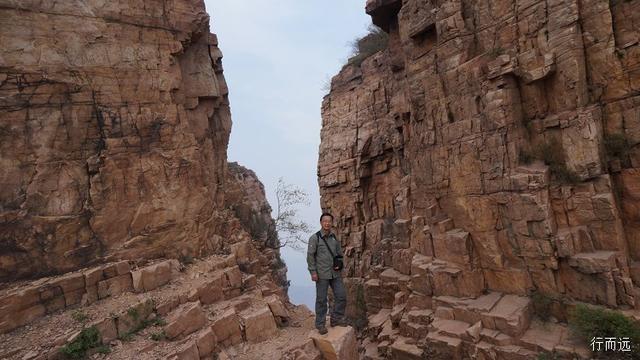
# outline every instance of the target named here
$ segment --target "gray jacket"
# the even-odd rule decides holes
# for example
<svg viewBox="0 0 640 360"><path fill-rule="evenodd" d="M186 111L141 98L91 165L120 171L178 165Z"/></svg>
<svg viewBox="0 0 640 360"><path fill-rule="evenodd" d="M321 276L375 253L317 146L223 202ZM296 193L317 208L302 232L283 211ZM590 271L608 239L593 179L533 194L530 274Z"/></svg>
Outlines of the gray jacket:
<svg viewBox="0 0 640 360"><path fill-rule="evenodd" d="M316 232L309 238L308 245L307 257L308 269L311 274L317 273L319 279L331 279L341 277L341 272L333 270L333 257L327 248L324 241L316 236ZM333 232L329 234L323 236L334 255L343 255L341 244Z"/></svg>

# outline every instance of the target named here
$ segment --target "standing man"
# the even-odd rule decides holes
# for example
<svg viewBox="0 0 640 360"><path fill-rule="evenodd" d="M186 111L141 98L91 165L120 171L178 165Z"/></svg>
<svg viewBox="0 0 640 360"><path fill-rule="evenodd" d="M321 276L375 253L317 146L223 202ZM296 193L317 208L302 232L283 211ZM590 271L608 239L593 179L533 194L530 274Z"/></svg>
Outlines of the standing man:
<svg viewBox="0 0 640 360"><path fill-rule="evenodd" d="M325 324L327 309L327 295L329 285L332 289L335 302L331 316L330 326L347 326L344 318L346 303L346 295L341 276L341 272L342 266L335 266L334 259L337 255L341 260L343 254L340 243L335 235L331 230L332 227L333 217L330 213L323 213L320 218L321 230L311 236L308 242L307 261L312 280L316 282L315 325L320 334L326 334L327 330Z"/></svg>

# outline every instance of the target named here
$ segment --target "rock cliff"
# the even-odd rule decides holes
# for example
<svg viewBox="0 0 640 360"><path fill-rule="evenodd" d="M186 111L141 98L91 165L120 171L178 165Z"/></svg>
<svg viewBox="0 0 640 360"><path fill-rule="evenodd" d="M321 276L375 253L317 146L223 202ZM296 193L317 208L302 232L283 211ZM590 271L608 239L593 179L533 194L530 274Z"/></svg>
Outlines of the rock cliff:
<svg viewBox="0 0 640 360"><path fill-rule="evenodd" d="M224 209L227 164L226 151L231 124L227 93L216 36L209 32L209 19L202 0L143 0L127 2L81 1L24 1L2 0L0 4L0 189L0 281L67 271L104 260L199 256L223 248L222 239L231 235L227 224L234 214Z"/></svg>
<svg viewBox="0 0 640 360"><path fill-rule="evenodd" d="M216 36L209 32L209 19L202 0L144 0L109 2L92 0L52 1L0 1L0 253L0 359L57 360L71 358L148 359L255 358L320 359L321 355L309 337L314 322L307 307L288 304L286 270L278 250L266 246L277 240L263 186L253 172L227 160L227 146L231 125L229 102Z"/></svg>
<svg viewBox="0 0 640 360"><path fill-rule="evenodd" d="M531 314L530 295L541 294L552 301L554 317L565 320L567 303L583 302L624 309L640 308L640 218L638 214L640 191L640 74L640 2L575 0L488 1L368 0L366 8L374 23L389 33L388 48L366 59L360 66L347 65L332 80L331 90L322 103L322 130L318 169L322 208L334 213L346 253L346 274L352 299L360 299L361 306L352 303L350 312L376 314L378 350L401 354L412 353L415 342L388 341L391 331L431 342L465 358L462 342L478 343L480 336L468 338L465 332L482 319L479 331L499 331L512 340L500 344L541 350L521 342ZM488 319L492 313L513 325L510 329ZM503 315L508 313L519 315L508 321Z"/></svg>

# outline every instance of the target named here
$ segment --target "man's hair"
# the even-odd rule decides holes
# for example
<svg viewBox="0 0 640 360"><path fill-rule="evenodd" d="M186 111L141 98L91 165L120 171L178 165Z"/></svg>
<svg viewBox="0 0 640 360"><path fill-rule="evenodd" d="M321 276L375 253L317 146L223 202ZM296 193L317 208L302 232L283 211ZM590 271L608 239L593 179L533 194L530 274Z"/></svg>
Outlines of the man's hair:
<svg viewBox="0 0 640 360"><path fill-rule="evenodd" d="M327 216L331 217L332 221L334 218L332 214L327 212L323 212L321 216L320 217L320 221L322 221L323 217Z"/></svg>

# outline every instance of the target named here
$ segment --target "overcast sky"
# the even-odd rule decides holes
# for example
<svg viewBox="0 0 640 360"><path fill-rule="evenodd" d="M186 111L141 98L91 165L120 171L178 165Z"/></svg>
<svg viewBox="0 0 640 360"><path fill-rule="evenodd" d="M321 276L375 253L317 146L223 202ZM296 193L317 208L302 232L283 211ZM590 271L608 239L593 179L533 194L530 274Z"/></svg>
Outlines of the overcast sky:
<svg viewBox="0 0 640 360"><path fill-rule="evenodd" d="M211 18L211 30L219 37L219 46L223 53L224 72L229 88L233 124L228 154L229 161L235 161L255 171L265 186L270 204L274 204L275 185L279 177L302 188L310 195L311 205L302 211L303 218L315 228L319 227L320 206L316 174L321 121L320 110L322 98L325 94L323 84L336 74L349 56L351 41L364 35L371 19L364 12L365 0L204 0ZM294 286L313 286L306 269L304 254L285 249L282 254L289 268L288 277ZM292 293L292 302L304 301Z"/></svg>

